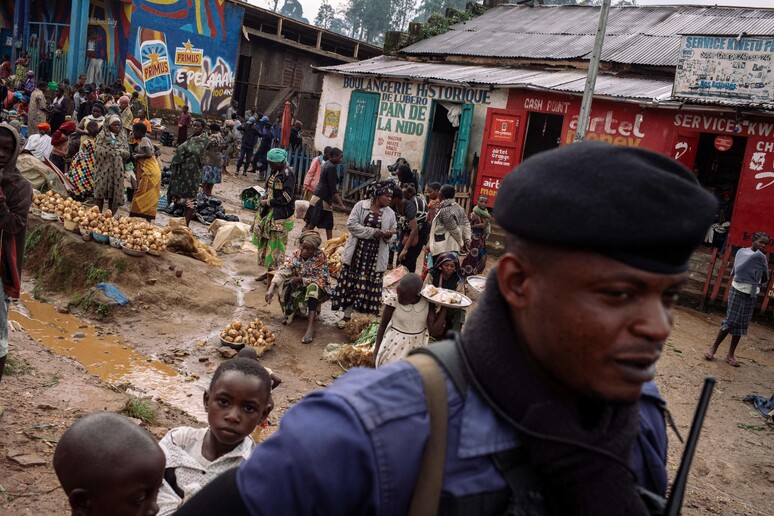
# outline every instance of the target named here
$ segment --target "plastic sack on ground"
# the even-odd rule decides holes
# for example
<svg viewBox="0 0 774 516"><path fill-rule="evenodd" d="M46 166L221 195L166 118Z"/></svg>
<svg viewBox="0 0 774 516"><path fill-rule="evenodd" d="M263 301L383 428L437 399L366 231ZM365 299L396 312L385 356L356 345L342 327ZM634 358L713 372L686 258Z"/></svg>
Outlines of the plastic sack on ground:
<svg viewBox="0 0 774 516"><path fill-rule="evenodd" d="M27 153L23 153L18 156L17 163L17 167L20 172L32 185L34 189L44 192L51 190L67 198L67 192L64 184L55 171L53 170L42 161Z"/></svg>
<svg viewBox="0 0 774 516"><path fill-rule="evenodd" d="M244 244L250 238L250 225L239 222L231 222L219 219L210 224L208 230L215 236L211 247L216 251L228 254L242 252Z"/></svg>
<svg viewBox="0 0 774 516"><path fill-rule="evenodd" d="M167 251L190 256L196 259L204 262L212 266L219 266L223 263L213 248L202 243L195 238L190 230L185 224L185 220L181 218L170 219L168 226L170 229L168 242L166 247Z"/></svg>
<svg viewBox="0 0 774 516"><path fill-rule="evenodd" d="M298 219L303 220L308 210L309 206L309 201L299 200L295 202L295 217Z"/></svg>

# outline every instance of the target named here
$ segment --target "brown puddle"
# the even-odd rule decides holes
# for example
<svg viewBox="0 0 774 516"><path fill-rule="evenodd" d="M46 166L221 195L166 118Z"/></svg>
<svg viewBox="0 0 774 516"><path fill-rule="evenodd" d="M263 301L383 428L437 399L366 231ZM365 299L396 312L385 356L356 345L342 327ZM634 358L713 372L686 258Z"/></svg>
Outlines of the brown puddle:
<svg viewBox="0 0 774 516"><path fill-rule="evenodd" d="M184 381L184 376L168 365L140 354L129 347L125 340L113 335L97 336L95 326L87 323L70 314L60 314L53 306L36 301L27 294L21 294L21 307L11 307L9 319L20 324L26 333L53 351L78 362L86 368L87 372L98 376L104 381L111 384L128 383L143 395L157 398L187 412L198 419L206 421L201 401L202 386ZM77 333L85 334L85 338L72 338Z"/></svg>

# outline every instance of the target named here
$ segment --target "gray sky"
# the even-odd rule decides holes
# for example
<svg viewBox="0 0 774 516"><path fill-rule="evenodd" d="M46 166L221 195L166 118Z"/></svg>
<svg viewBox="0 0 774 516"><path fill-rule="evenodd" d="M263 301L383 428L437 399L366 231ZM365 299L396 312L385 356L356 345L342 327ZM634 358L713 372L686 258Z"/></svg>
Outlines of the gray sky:
<svg viewBox="0 0 774 516"><path fill-rule="evenodd" d="M716 1L708 0L638 0L638 5L712 5L729 6L752 7L769 7L774 8L774 0L718 0ZM312 24L323 0L300 0L304 10L304 15ZM247 0L250 4L269 9L273 8L273 1L267 0ZM337 9L345 4L345 0L328 0L328 3ZM283 6L284 0L279 0L279 7ZM617 1L613 0L613 4Z"/></svg>

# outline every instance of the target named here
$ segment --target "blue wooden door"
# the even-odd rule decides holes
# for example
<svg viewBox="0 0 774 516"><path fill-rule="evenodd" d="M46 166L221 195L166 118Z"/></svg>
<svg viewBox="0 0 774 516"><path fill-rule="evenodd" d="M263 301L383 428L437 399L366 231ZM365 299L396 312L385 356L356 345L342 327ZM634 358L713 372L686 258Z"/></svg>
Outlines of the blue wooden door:
<svg viewBox="0 0 774 516"><path fill-rule="evenodd" d="M464 171L472 123L473 111L474 105L471 103L462 104L462 112L460 116L460 121L457 136L456 147L451 170L451 176L455 177Z"/></svg>
<svg viewBox="0 0 774 516"><path fill-rule="evenodd" d="M345 135L343 152L347 162L353 162L365 164L371 161L380 97L379 93L372 93L356 91L351 95Z"/></svg>

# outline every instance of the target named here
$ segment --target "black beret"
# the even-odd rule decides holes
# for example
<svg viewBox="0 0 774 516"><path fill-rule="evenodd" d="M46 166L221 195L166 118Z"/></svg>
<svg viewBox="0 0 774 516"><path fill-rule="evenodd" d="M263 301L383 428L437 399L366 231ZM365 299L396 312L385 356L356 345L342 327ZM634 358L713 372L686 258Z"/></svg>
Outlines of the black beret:
<svg viewBox="0 0 774 516"><path fill-rule="evenodd" d="M597 142L578 142L532 156L515 168L504 180L497 194L494 211L497 222L508 232L525 239L545 244L597 252L640 269L656 273L671 274L686 271L691 252L704 238L717 213L717 200L700 186L691 172L671 158L649 151Z"/></svg>

